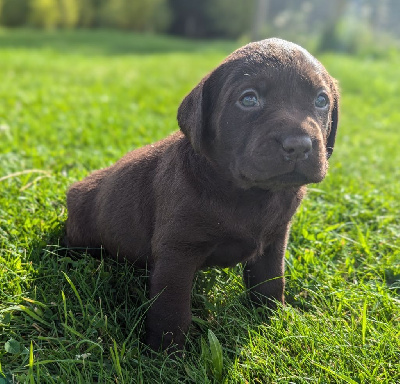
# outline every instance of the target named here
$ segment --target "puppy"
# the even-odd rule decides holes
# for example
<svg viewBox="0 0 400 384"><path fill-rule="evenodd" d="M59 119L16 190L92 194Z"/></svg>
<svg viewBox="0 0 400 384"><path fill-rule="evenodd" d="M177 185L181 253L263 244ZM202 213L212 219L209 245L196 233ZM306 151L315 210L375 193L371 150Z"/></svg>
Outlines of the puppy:
<svg viewBox="0 0 400 384"><path fill-rule="evenodd" d="M72 185L67 194L68 217L66 228L69 247L105 247L109 254L150 268L150 297L155 299L147 314L146 325L146 343L154 349L174 347L182 350L191 319L191 288L196 271L213 266L230 267L242 262L244 266L244 280L253 301L259 305L274 306L274 302L284 302L284 257L291 220L306 191L305 184L322 182L327 172L329 158L333 151L338 121L338 90L335 81L312 55L298 45L279 39L269 39L249 44L235 51L207 76L185 97L178 110L179 131L161 141L129 153L112 166L92 173L87 178Z"/></svg>

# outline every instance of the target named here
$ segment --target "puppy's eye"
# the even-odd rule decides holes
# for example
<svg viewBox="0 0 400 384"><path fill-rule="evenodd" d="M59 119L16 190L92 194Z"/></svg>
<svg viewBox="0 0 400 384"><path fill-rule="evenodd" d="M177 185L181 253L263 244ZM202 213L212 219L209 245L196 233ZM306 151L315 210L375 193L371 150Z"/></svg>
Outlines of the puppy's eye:
<svg viewBox="0 0 400 384"><path fill-rule="evenodd" d="M329 104L329 99L326 93L322 92L317 96L317 97L315 100L315 106L318 108L322 109L326 108Z"/></svg>
<svg viewBox="0 0 400 384"><path fill-rule="evenodd" d="M251 93L247 93L242 96L239 101L241 105L247 108L249 108L259 106L259 101L257 95L253 92L249 92Z"/></svg>

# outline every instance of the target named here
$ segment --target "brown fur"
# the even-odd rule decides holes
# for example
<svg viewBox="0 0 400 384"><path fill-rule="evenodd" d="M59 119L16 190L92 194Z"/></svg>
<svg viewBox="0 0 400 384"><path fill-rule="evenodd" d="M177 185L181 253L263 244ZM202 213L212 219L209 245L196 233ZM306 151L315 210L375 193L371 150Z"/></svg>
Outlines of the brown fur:
<svg viewBox="0 0 400 384"><path fill-rule="evenodd" d="M247 45L236 51L206 77L186 97L178 109L178 122L181 130L161 141L129 153L112 166L94 172L83 180L72 185L67 194L68 211L67 238L70 246L97 247L104 246L113 257L123 257L130 261L150 268L150 297L156 298L148 313L146 323L146 341L154 349L165 348L175 343L181 349L191 320L190 299L194 274L200 269L213 266L229 267L239 263L244 263L244 279L254 302L273 306L275 300L284 302L284 256L291 219L306 192L305 184L319 182L324 178L328 167L327 159L333 151L338 119L338 94L336 83L317 60L299 46L279 39L270 39ZM317 108L314 103L322 89L330 100L326 108ZM249 107L244 105L243 92L250 89L251 98L256 95L259 104Z"/></svg>

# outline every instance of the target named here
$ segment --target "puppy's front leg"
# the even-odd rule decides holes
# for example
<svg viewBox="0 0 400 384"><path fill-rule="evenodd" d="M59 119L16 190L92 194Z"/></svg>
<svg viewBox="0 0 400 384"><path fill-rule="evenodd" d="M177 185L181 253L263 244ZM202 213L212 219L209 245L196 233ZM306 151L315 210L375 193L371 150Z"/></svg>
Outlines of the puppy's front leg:
<svg viewBox="0 0 400 384"><path fill-rule="evenodd" d="M154 300L147 314L146 325L146 343L154 350L165 349L172 347L176 344L179 350L184 348L185 335L191 322L191 308L190 303L192 286L194 277L196 270L196 263L186 257L177 255L175 251L173 256L169 257L166 253L156 260L155 264L151 271L150 278L150 298Z"/></svg>
<svg viewBox="0 0 400 384"><path fill-rule="evenodd" d="M285 233L276 237L273 243L270 243L264 250L263 254L253 261L247 262L244 266L243 274L245 283L250 292L250 299L257 305L266 305L273 310L276 306L275 300L284 303L284 288L285 284L284 275L284 257L287 241L287 234Z"/></svg>

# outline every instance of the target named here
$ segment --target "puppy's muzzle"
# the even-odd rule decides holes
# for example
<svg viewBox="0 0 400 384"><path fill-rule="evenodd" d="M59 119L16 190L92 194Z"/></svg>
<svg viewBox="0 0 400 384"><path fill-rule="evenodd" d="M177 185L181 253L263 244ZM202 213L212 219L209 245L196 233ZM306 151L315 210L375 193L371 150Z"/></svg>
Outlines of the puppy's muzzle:
<svg viewBox="0 0 400 384"><path fill-rule="evenodd" d="M282 148L283 156L286 161L297 161L304 160L308 158L312 150L312 142L309 136L287 136L282 142Z"/></svg>

